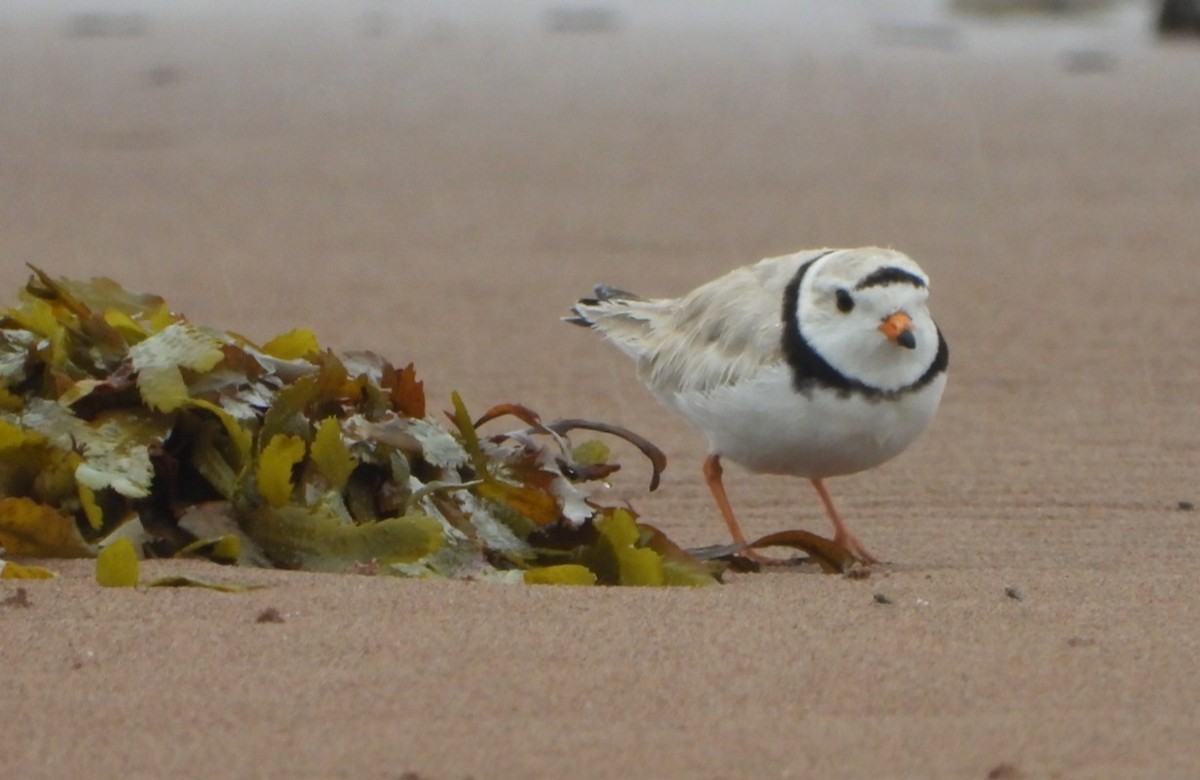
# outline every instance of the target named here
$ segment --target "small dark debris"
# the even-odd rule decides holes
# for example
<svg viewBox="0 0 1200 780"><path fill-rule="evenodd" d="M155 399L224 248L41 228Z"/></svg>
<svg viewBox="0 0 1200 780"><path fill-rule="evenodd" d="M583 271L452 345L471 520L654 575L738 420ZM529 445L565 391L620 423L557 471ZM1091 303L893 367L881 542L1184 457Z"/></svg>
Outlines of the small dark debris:
<svg viewBox="0 0 1200 780"><path fill-rule="evenodd" d="M1196 508L1192 501L1184 500L1180 500L1177 504L1177 508L1181 511L1192 511Z"/></svg>
<svg viewBox="0 0 1200 780"><path fill-rule="evenodd" d="M163 87L171 85L181 80L183 73L182 69L178 67L170 65L157 65L147 69L144 74L146 85L152 87Z"/></svg>
<svg viewBox="0 0 1200 780"><path fill-rule="evenodd" d="M73 670L80 670L91 665L95 665L97 661L95 653L90 650L79 650L68 640L68 648L70 655L70 668Z"/></svg>
<svg viewBox="0 0 1200 780"><path fill-rule="evenodd" d="M423 780L423 776L418 772L410 770L402 773L397 780Z"/></svg>
<svg viewBox="0 0 1200 780"><path fill-rule="evenodd" d="M88 38L140 37L149 34L149 17L140 13L86 12L73 15L67 20L66 33L69 37Z"/></svg>
<svg viewBox="0 0 1200 780"><path fill-rule="evenodd" d="M1094 645L1097 641L1095 639L1088 637L1079 637L1077 636L1068 638L1067 641L1068 646L1073 647L1086 647Z"/></svg>
<svg viewBox="0 0 1200 780"><path fill-rule="evenodd" d="M1021 590L1014 586L1007 586L1004 590L1005 595L1014 600L1019 601L1023 600L1024 596Z"/></svg>
<svg viewBox="0 0 1200 780"><path fill-rule="evenodd" d="M888 596L880 592L873 593L873 598L876 603L888 605L894 604L894 601Z"/></svg>
<svg viewBox="0 0 1200 780"><path fill-rule="evenodd" d="M1019 769L1015 765L1005 762L997 765L990 770L987 775L988 780L1017 780L1023 776Z"/></svg>
<svg viewBox="0 0 1200 780"><path fill-rule="evenodd" d="M603 6L591 6L589 7L564 7L548 9L545 14L545 26L548 31L556 33L590 33L613 32L621 28L621 20L615 8Z"/></svg>
<svg viewBox="0 0 1200 780"><path fill-rule="evenodd" d="M1117 66L1117 57L1109 52L1100 50L1086 49L1066 52L1063 57L1062 63L1065 71L1069 73L1097 73L1115 70Z"/></svg>
<svg viewBox="0 0 1200 780"><path fill-rule="evenodd" d="M867 566L855 565L845 571L844 575L847 579L858 580L864 580L870 578L872 573L871 569Z"/></svg>
<svg viewBox="0 0 1200 780"><path fill-rule="evenodd" d="M258 614L256 619L256 623L284 623L285 620L282 614L274 607L268 607Z"/></svg>
<svg viewBox="0 0 1200 780"><path fill-rule="evenodd" d="M11 594L0 601L0 606L27 608L32 606L26 588L20 587Z"/></svg>
<svg viewBox="0 0 1200 780"><path fill-rule="evenodd" d="M890 23L876 26L874 33L875 42L879 45L901 47L908 47L949 51L958 48L961 42L960 29L954 25L934 23Z"/></svg>

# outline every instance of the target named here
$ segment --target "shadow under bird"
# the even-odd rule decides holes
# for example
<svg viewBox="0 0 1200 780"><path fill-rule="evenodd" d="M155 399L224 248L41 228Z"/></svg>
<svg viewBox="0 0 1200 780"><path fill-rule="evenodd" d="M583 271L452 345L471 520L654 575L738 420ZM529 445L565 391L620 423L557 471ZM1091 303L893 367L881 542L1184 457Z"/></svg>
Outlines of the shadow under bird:
<svg viewBox="0 0 1200 780"><path fill-rule="evenodd" d="M949 351L928 310L929 278L915 261L895 249L869 248L804 250L733 270L677 299L648 299L601 284L592 297L579 300L567 322L594 328L636 361L639 379L664 405L676 411L707 437L710 452L703 463L703 474L735 544L748 544L723 487L721 459L730 460L753 472L804 477L815 487L834 530L833 540L865 563L879 563L840 518L823 481L873 468L900 454L931 422L946 386Z"/></svg>

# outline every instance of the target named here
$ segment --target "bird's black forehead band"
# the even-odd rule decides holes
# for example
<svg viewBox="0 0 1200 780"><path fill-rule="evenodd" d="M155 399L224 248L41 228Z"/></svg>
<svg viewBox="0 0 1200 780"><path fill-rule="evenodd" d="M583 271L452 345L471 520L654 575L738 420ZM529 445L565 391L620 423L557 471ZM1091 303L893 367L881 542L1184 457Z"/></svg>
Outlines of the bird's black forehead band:
<svg viewBox="0 0 1200 780"><path fill-rule="evenodd" d="M874 271L856 284L854 289L859 290L875 286L884 286L892 284L909 284L919 288L926 288L926 282L918 276L910 272L895 266L885 266Z"/></svg>

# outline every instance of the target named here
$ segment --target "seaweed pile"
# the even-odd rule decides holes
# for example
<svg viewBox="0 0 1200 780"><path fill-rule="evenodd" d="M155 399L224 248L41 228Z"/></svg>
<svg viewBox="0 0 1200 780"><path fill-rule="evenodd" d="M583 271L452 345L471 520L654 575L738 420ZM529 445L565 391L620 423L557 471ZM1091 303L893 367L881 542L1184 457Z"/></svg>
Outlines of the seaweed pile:
<svg viewBox="0 0 1200 780"><path fill-rule="evenodd" d="M474 420L456 393L444 420L427 412L424 390L412 364L399 368L373 352L334 353L321 347L311 330L297 328L258 345L239 335L191 323L155 295L130 292L109 279L68 280L36 270L0 321L0 544L7 558L93 557L108 549L132 548L141 557L203 556L213 561L319 571L348 571L416 577L513 580L534 583L630 585L698 585L718 582L722 564L695 558L625 507L604 506L587 488L619 468L601 438L571 443L570 434L587 430L626 439L650 458L655 486L666 459L649 442L616 426L576 419L546 422L524 406L502 403ZM520 421L519 430L483 436L480 426L505 416ZM0 559L1 576L25 576L42 570Z"/></svg>

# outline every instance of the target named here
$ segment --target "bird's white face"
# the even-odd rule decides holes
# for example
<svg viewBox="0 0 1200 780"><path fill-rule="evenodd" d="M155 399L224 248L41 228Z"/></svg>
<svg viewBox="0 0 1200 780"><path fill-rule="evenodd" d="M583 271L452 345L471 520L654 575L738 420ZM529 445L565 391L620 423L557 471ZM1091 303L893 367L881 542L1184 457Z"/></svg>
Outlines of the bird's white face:
<svg viewBox="0 0 1200 780"><path fill-rule="evenodd" d="M816 260L807 272L797 292L796 326L802 339L837 372L855 382L886 392L907 387L920 379L937 358L940 336L927 308L928 278L916 263L902 253L875 249L871 250L842 250Z"/></svg>

